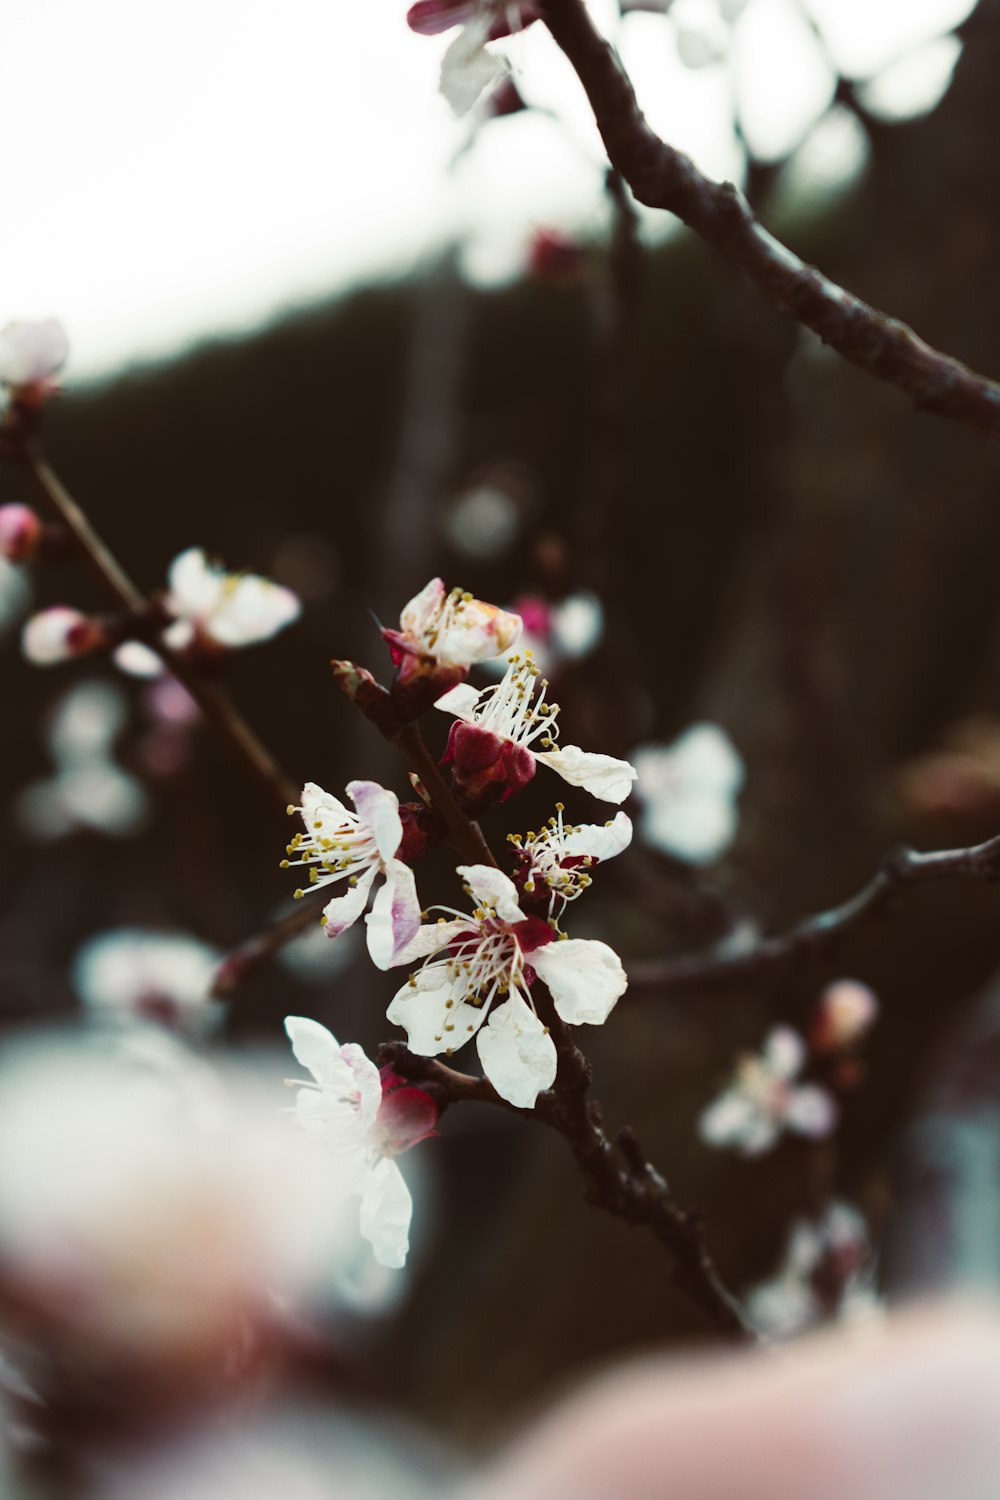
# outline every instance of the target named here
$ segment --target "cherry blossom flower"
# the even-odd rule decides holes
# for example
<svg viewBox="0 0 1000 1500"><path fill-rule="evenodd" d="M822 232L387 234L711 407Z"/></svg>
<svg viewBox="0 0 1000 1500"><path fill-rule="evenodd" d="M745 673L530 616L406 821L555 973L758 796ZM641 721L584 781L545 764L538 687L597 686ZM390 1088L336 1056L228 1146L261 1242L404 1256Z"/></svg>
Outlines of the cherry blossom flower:
<svg viewBox="0 0 1000 1500"><path fill-rule="evenodd" d="M303 788L301 806L287 811L301 813L306 830L292 838L281 867L308 866L310 884L317 889L346 881L348 890L328 901L321 918L326 934L333 939L356 922L364 911L372 888L378 877L384 880L366 917L368 950L373 961L383 971L393 964L420 928L421 911L412 870L398 855L405 836L397 796L374 782L355 780L346 786L357 812L351 813L338 799L310 781ZM300 888L294 895L300 900L306 892Z"/></svg>
<svg viewBox="0 0 1000 1500"><path fill-rule="evenodd" d="M504 59L488 51L486 44L524 29L539 17L539 11L529 0L416 0L408 12L407 20L413 31L430 36L460 25L461 29L442 59L440 91L458 117L468 113L486 90L494 89L507 75L507 65Z"/></svg>
<svg viewBox="0 0 1000 1500"><path fill-rule="evenodd" d="M312 1081L299 1084L294 1113L297 1125L339 1160L343 1177L359 1200L359 1228L381 1266L400 1269L406 1262L413 1199L393 1158L433 1133L439 1111L429 1095L387 1072L386 1080L357 1044L341 1045L329 1030L313 1020L292 1016L283 1023L297 1061L312 1075Z"/></svg>
<svg viewBox="0 0 1000 1500"><path fill-rule="evenodd" d="M26 622L22 635L22 650L25 657L31 663L44 666L58 664L90 653L107 643L107 634L100 622L84 615L76 609L64 606L54 606L35 614Z"/></svg>
<svg viewBox="0 0 1000 1500"><path fill-rule="evenodd" d="M772 1029L759 1055L748 1054L739 1061L732 1084L703 1112L698 1126L701 1139L709 1146L734 1148L746 1156L760 1155L771 1148L785 1129L809 1137L825 1137L834 1127L838 1113L835 1099L824 1089L816 1085L796 1085L794 1081L800 1074L806 1061L806 1047L801 1037L791 1029L783 1026Z"/></svg>
<svg viewBox="0 0 1000 1500"><path fill-rule="evenodd" d="M35 555L44 531L43 524L36 511L25 505L12 503L0 506L0 556L14 563L25 562Z"/></svg>
<svg viewBox="0 0 1000 1500"><path fill-rule="evenodd" d="M0 381L19 401L37 405L57 389L56 379L70 351L66 331L57 319L10 322L0 333Z"/></svg>
<svg viewBox="0 0 1000 1500"><path fill-rule="evenodd" d="M690 727L671 746L645 745L633 752L637 775L636 794L643 808L639 831L647 842L673 856L697 865L709 864L725 852L734 839L738 824L737 799L745 778L744 763L723 730L711 723L698 723Z"/></svg>
<svg viewBox="0 0 1000 1500"><path fill-rule="evenodd" d="M751 1290L745 1301L749 1317L766 1336L780 1340L790 1338L827 1319L854 1320L874 1314L880 1306L873 1286L873 1255L867 1226L861 1214L851 1205L837 1199L815 1220L798 1219L792 1226L787 1239L784 1260L775 1277Z"/></svg>
<svg viewBox="0 0 1000 1500"><path fill-rule="evenodd" d="M564 804L556 803L557 810L540 831L507 836L515 848L517 864L514 877L522 905L532 911L537 909L548 918L559 919L567 906L591 885L591 869L597 864L621 853L629 846L632 836L632 822L623 811L604 825L569 825L564 818Z"/></svg>
<svg viewBox="0 0 1000 1500"><path fill-rule="evenodd" d="M120 928L90 938L77 953L72 967L73 982L88 1012L109 1021L152 1021L198 1036L210 1029L221 1016L221 1009L210 997L213 976L221 955L211 946L186 934L161 932L144 928Z"/></svg>
<svg viewBox="0 0 1000 1500"><path fill-rule="evenodd" d="M441 578L434 578L402 610L399 630L382 630L397 670L392 692L398 708L415 717L450 688L463 681L472 665L503 654L515 643L523 628L520 617L477 599L457 588L447 592Z"/></svg>
<svg viewBox="0 0 1000 1500"><path fill-rule="evenodd" d="M550 1087L556 1077L557 1055L551 1036L536 1012L530 989L537 979L548 987L557 1015L568 1024L603 1024L628 983L618 956L605 942L565 938L550 922L523 912L514 883L494 866L476 865L457 869L478 906L470 917L454 911L453 919L423 926L400 962L427 955L427 960L397 993L387 1011L388 1019L404 1028L412 1051L424 1056L449 1055L475 1035L479 1057L487 1077L504 1099L518 1107L532 1108L539 1093Z"/></svg>
<svg viewBox="0 0 1000 1500"><path fill-rule="evenodd" d="M571 785L581 786L602 800L620 803L628 796L637 773L629 763L603 754L585 752L575 745L558 747L558 705L544 702L548 685L529 653L513 657L502 681L480 691L467 684L460 684L437 701L437 708L455 715L459 722L452 726L444 759L453 762L453 776L457 789L467 804L489 805L489 801L504 800L533 778L536 760L552 768Z"/></svg>
<svg viewBox="0 0 1000 1500"><path fill-rule="evenodd" d="M166 644L177 650L184 650L197 643L212 648L234 649L265 641L296 620L301 612L300 602L293 592L255 574L228 574L222 567L210 562L201 548L191 548L179 555L170 566L165 607L174 618L162 635Z"/></svg>

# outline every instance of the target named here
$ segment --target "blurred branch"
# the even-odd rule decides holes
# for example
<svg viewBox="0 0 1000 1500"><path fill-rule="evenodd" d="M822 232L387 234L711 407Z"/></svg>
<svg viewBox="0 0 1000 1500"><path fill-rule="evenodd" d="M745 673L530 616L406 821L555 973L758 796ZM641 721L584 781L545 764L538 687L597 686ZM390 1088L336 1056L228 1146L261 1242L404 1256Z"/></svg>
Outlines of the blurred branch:
<svg viewBox="0 0 1000 1500"><path fill-rule="evenodd" d="M323 895L319 900L302 902L287 916L231 950L224 958L217 969L210 992L213 998L221 999L228 998L254 973L309 927L318 922L327 898Z"/></svg>
<svg viewBox="0 0 1000 1500"><path fill-rule="evenodd" d="M701 1307L713 1324L735 1342L754 1342L757 1335L739 1305L722 1283L705 1246L703 1218L680 1207L663 1177L653 1168L630 1128L619 1133L616 1150L603 1128L599 1104L587 1098L591 1077L591 1066L573 1042L571 1030L550 1009L546 1019L557 1048L559 1067L555 1088L540 1094L533 1110L523 1110L505 1102L486 1079L463 1074L433 1059L416 1056L401 1042L385 1043L379 1050L378 1061L430 1092L442 1109L457 1103L477 1102L495 1105L521 1116L531 1116L562 1135L583 1176L587 1201L627 1223L648 1228L671 1256L671 1282Z"/></svg>
<svg viewBox="0 0 1000 1500"><path fill-rule="evenodd" d="M990 882L1000 880L1000 835L976 846L924 853L901 848L888 855L877 873L861 891L842 904L801 921L783 934L764 938L739 947L724 943L704 954L629 966L630 988L656 988L659 992L702 991L725 988L734 983L753 984L768 982L810 960L829 957L847 937L881 917L909 887L968 879Z"/></svg>
<svg viewBox="0 0 1000 1500"><path fill-rule="evenodd" d="M149 614L148 601L95 530L86 515L47 462L33 440L22 435L8 422L2 456L23 467L40 499L56 511L77 542L94 575L128 615L140 618ZM288 778L218 684L208 681L195 665L153 635L146 642L157 653L173 676L182 684L210 722L255 779L282 808L298 800L299 790Z"/></svg>
<svg viewBox="0 0 1000 1500"><path fill-rule="evenodd" d="M1000 386L927 344L908 326L878 311L804 263L760 224L742 193L730 183L718 184L705 177L685 154L666 144L652 131L641 110L630 81L612 47L595 28L583 0L539 0L547 26L578 75L587 94L610 159L641 203L673 213L747 275L772 306L810 329L846 359L907 393L918 408L944 416L1000 438Z"/></svg>

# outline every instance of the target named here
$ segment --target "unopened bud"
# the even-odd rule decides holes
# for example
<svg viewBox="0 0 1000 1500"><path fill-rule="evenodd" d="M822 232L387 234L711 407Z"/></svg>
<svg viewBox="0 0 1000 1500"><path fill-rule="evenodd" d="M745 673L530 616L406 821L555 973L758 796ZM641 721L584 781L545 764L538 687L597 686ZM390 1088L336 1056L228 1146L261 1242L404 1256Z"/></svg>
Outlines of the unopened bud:
<svg viewBox="0 0 1000 1500"><path fill-rule="evenodd" d="M879 1003L874 991L867 985L853 979L842 979L830 984L821 994L810 1033L810 1040L813 1050L818 1053L828 1053L848 1049L856 1045L871 1027L878 1015Z"/></svg>
<svg viewBox="0 0 1000 1500"><path fill-rule="evenodd" d="M56 606L39 612L27 621L22 634L22 651L27 660L37 665L52 665L89 653L108 643L107 631L100 621L88 617L70 607Z"/></svg>
<svg viewBox="0 0 1000 1500"><path fill-rule="evenodd" d="M35 511L28 506L14 503L0 506L0 555L11 562L20 563L28 560L36 554L44 530L42 521Z"/></svg>

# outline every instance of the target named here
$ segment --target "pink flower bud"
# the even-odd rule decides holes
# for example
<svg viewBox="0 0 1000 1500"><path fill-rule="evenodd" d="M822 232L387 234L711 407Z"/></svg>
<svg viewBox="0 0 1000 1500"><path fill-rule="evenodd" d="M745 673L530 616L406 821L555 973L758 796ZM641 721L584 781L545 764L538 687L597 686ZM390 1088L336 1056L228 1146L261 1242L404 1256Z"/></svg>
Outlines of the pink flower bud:
<svg viewBox="0 0 1000 1500"><path fill-rule="evenodd" d="M810 1033L810 1042L814 1051L821 1054L840 1051L853 1047L862 1039L877 1018L879 1007L877 996L871 988L857 980L843 979L830 984L821 995Z"/></svg>
<svg viewBox="0 0 1000 1500"><path fill-rule="evenodd" d="M398 1155L435 1134L440 1111L437 1103L432 1096L393 1071L390 1065L381 1069L382 1098L376 1117L376 1129L382 1154L389 1156Z"/></svg>
<svg viewBox="0 0 1000 1500"><path fill-rule="evenodd" d="M0 555L11 562L20 563L34 557L43 532L43 524L36 512L29 507L19 504L0 505Z"/></svg>
<svg viewBox="0 0 1000 1500"><path fill-rule="evenodd" d="M51 665L84 655L106 644L108 638L104 627L97 621L69 607L56 606L40 612L27 621L22 634L22 651L27 660L37 665Z"/></svg>

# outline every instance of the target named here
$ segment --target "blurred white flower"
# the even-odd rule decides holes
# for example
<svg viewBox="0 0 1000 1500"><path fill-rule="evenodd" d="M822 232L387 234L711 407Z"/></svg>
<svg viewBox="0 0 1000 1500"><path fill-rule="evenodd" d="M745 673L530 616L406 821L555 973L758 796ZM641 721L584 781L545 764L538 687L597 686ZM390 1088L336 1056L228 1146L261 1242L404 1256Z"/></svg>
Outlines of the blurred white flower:
<svg viewBox="0 0 1000 1500"><path fill-rule="evenodd" d="M843 1201L833 1201L817 1219L799 1219L791 1226L781 1267L774 1278L757 1286L746 1297L746 1311L760 1331L774 1340L788 1339L827 1319L854 1320L875 1315L880 1306L874 1284L873 1254L866 1222L857 1209Z"/></svg>
<svg viewBox="0 0 1000 1500"><path fill-rule="evenodd" d="M85 828L114 837L127 837L141 830L150 807L142 783L113 760L113 744L127 722L127 701L120 689L111 683L92 681L77 685L61 698L47 725L47 743L56 774L25 787L14 802L14 815L25 836L43 841L61 838Z"/></svg>
<svg viewBox="0 0 1000 1500"><path fill-rule="evenodd" d="M209 562L203 549L191 548L179 555L170 566L165 606L175 619L164 631L164 641L175 650L186 649L197 640L228 649L252 645L269 639L297 619L301 612L300 600L291 591L257 575L227 573L222 567Z"/></svg>
<svg viewBox="0 0 1000 1500"><path fill-rule="evenodd" d="M318 890L332 883L347 882L347 892L328 901L320 918L327 937L335 938L361 918L376 880L383 881L365 918L369 953L377 967L387 969L420 927L421 910L412 869L397 856L404 837L397 796L374 782L358 780L348 784L347 791L357 810L352 813L335 797L310 781L303 788L301 806L288 808L288 813L300 812L306 832L296 834L289 843L281 867L307 866L311 886ZM297 899L306 894L301 888L294 893Z"/></svg>
<svg viewBox="0 0 1000 1500"><path fill-rule="evenodd" d="M700 1115L699 1135L707 1145L737 1150L748 1157L770 1150L785 1130L811 1137L825 1137L835 1126L838 1112L835 1099L818 1085L795 1084L808 1058L803 1039L790 1028L782 1026L771 1030L759 1055L749 1054L740 1059L730 1086Z"/></svg>
<svg viewBox="0 0 1000 1500"><path fill-rule="evenodd" d="M94 1016L113 1021L153 1021L196 1035L205 1034L223 1014L210 995L212 980L221 955L216 949L186 934L161 932L142 928L122 928L96 935L81 946L72 964L73 982L83 1004Z"/></svg>
<svg viewBox="0 0 1000 1500"><path fill-rule="evenodd" d="M110 1378L162 1380L197 1391L233 1372L253 1330L264 1336L274 1324L277 1297L305 1305L328 1295L330 1282L356 1235L330 1165L303 1151L276 1108L277 1084L246 1073L218 1074L164 1032L135 1027L119 1041L36 1036L8 1047L0 1064L0 1324L10 1336L28 1330L14 1350L15 1361L42 1395L53 1365L63 1378L75 1368Z"/></svg>
<svg viewBox="0 0 1000 1500"><path fill-rule="evenodd" d="M530 652L541 672L554 674L564 662L583 660L595 650L603 638L605 625L603 605L597 595L589 591L579 591L554 604L539 596L523 596L514 601L514 606L523 619L524 629L519 645L522 653ZM501 669L511 661L512 653L508 652L499 664Z"/></svg>
<svg viewBox="0 0 1000 1500"><path fill-rule="evenodd" d="M821 993L810 1031L810 1043L816 1052L831 1052L852 1048L865 1036L878 1017L879 1003L875 992L868 986L856 980L844 978L832 982Z"/></svg>
<svg viewBox="0 0 1000 1500"><path fill-rule="evenodd" d="M61 323L53 318L35 321L15 321L7 324L0 334L0 382L21 399L41 400L55 388L55 378L61 370L69 353L68 337Z"/></svg>
<svg viewBox="0 0 1000 1500"><path fill-rule="evenodd" d="M131 640L123 643L113 651L112 658L121 671L127 675L143 679L155 679L165 673L165 667L161 658L153 649L142 642Z"/></svg>
<svg viewBox="0 0 1000 1500"><path fill-rule="evenodd" d="M632 756L637 774L635 793L643 808L639 831L646 842L675 857L698 865L707 864L720 857L734 840L738 825L737 800L745 779L744 763L726 733L714 723L695 723L668 747L652 744L637 747Z"/></svg>
<svg viewBox="0 0 1000 1500"><path fill-rule="evenodd" d="M0 634L4 634L20 621L30 605L32 594L32 587L25 570L12 563L4 557L0 557Z"/></svg>

